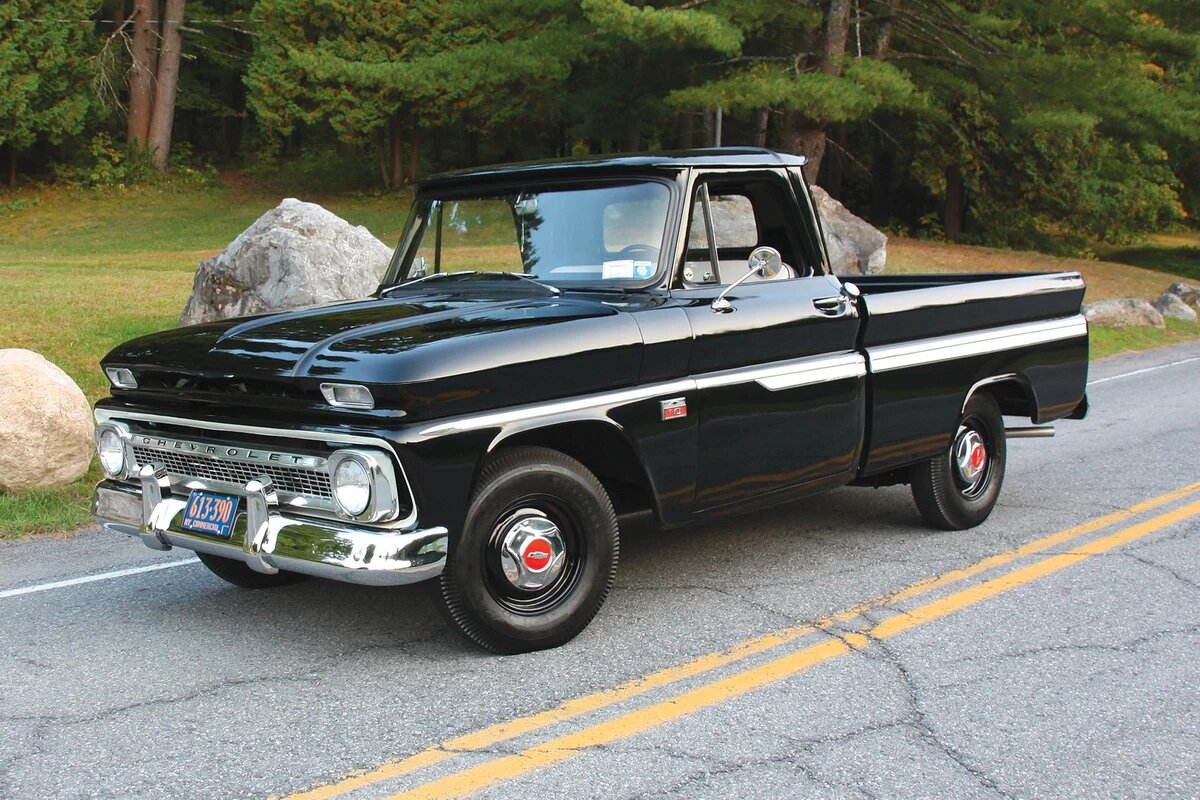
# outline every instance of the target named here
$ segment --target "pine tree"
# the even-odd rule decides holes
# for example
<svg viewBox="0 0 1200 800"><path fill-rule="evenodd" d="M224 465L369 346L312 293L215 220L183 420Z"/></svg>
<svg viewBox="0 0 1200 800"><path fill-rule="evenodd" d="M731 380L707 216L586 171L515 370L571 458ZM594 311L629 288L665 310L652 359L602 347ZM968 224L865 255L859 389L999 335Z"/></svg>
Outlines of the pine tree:
<svg viewBox="0 0 1200 800"><path fill-rule="evenodd" d="M15 184L20 153L41 138L55 144L83 129L91 103L89 90L92 65L87 60L92 45L90 16L98 4L75 0L6 0L0 7L0 95L0 145L8 150L7 183Z"/></svg>

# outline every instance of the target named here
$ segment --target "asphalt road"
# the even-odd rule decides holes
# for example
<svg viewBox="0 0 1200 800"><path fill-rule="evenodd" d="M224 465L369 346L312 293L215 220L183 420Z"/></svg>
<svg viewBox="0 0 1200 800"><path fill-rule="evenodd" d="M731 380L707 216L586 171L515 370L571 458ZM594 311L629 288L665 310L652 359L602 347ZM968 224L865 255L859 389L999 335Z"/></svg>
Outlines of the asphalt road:
<svg viewBox="0 0 1200 800"><path fill-rule="evenodd" d="M964 533L934 532L924 527L905 488L846 489L717 525L670 532L628 531L616 590L598 618L577 640L555 651L505 658L483 655L447 631L425 587L379 590L315 581L262 593L228 587L182 552L154 553L135 540L91 531L73 539L0 543L0 797L196 798L385 796L774 798L785 797L1200 797L1200 484L1200 345L1104 361L1093 368L1089 419L1060 424L1057 439L1010 442L1009 469L1000 504L985 525Z"/></svg>

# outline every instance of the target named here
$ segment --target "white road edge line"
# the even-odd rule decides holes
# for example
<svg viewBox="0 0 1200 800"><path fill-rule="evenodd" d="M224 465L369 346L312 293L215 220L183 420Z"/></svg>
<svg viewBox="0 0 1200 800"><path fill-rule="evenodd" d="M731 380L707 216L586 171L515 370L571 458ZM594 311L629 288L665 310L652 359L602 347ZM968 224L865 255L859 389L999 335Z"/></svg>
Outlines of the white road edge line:
<svg viewBox="0 0 1200 800"><path fill-rule="evenodd" d="M125 569L65 580L0 591L0 599L45 591L72 586L122 577L198 563L200 559L192 557L169 562Z"/></svg>
<svg viewBox="0 0 1200 800"><path fill-rule="evenodd" d="M1200 360L1200 356L1196 356L1152 367L1144 368L1125 373L1098 379L1088 382L1087 386L1091 386L1122 378L1133 376L1188 363Z"/></svg>

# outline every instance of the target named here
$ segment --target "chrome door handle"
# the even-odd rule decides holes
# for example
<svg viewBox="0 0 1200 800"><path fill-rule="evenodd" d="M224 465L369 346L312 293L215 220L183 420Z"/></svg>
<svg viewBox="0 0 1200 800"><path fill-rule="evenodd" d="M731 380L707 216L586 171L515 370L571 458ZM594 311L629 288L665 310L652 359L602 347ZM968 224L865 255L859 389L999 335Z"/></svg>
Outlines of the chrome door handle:
<svg viewBox="0 0 1200 800"><path fill-rule="evenodd" d="M838 317L845 315L850 308L850 304L844 295L838 295L836 296L814 299L812 302L815 308L823 314L827 316Z"/></svg>

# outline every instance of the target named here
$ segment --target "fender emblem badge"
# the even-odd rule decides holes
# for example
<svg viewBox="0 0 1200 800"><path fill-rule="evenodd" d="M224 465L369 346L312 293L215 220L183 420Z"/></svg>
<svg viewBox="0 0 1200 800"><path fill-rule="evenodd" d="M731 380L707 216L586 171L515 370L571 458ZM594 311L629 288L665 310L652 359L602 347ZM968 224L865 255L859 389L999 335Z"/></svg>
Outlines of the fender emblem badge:
<svg viewBox="0 0 1200 800"><path fill-rule="evenodd" d="M686 399L681 397L667 400L660 401L661 417L663 421L686 417L688 414Z"/></svg>

